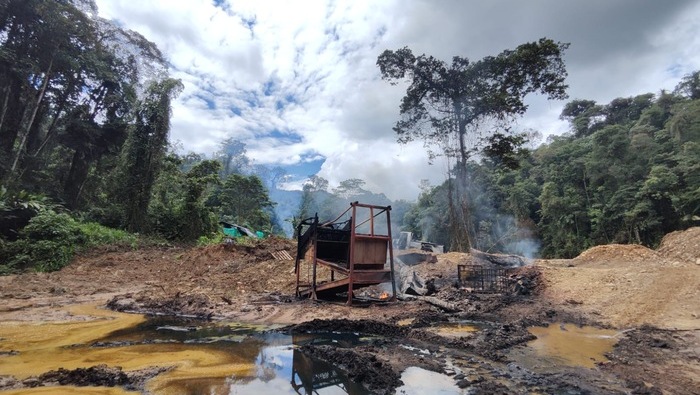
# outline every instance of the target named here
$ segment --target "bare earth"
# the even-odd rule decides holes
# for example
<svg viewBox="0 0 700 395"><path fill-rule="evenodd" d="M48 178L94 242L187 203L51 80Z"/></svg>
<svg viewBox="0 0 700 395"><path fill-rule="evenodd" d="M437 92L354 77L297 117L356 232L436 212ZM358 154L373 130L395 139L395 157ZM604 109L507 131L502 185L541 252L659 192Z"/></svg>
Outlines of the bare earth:
<svg viewBox="0 0 700 395"><path fill-rule="evenodd" d="M532 295L499 297L472 294L454 287L457 277L457 265L471 262L470 254L450 253L437 255L437 262L416 265L411 268L437 285L438 291L434 296L454 306L454 311L446 311L420 300L380 303L362 307L348 307L341 303L318 302L294 299L293 261L274 259L272 252L285 251L294 256L296 247L291 240L269 238L256 246L152 247L134 250L124 247L103 248L82 254L63 270L51 274L33 273L0 277L0 321L52 321L77 319L58 307L81 303L107 304L116 309L191 315L209 318L261 323L299 323L315 319L334 320L345 318L395 324L401 320L414 319L417 323L444 319L448 316L472 319L487 319L505 325L522 326L560 322L587 324L624 330L626 334L610 357L611 362L599 368L589 381L594 394L602 387L596 387L599 374L613 375L627 384L622 393L700 393L700 227L667 235L657 251L634 245L613 245L594 247L572 260L537 260L532 266L522 269L522 276L533 279ZM503 357L480 349L478 344L474 348L479 355L496 360ZM667 348L653 346L663 340Z"/></svg>

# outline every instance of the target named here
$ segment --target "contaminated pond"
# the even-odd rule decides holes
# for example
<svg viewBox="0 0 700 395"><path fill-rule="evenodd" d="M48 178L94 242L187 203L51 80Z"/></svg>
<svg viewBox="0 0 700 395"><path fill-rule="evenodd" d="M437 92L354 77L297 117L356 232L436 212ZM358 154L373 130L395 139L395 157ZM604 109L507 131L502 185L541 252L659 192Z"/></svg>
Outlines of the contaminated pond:
<svg viewBox="0 0 700 395"><path fill-rule="evenodd" d="M603 363L608 361L606 354L612 351L613 347L617 342L621 332L610 329L603 329L590 326L581 326L564 323L558 323L543 327L534 326L527 329L538 338L531 341L524 347L515 347L508 355L522 366L534 371L549 371L555 368L565 366L576 367L593 368L599 363Z"/></svg>
<svg viewBox="0 0 700 395"><path fill-rule="evenodd" d="M121 367L125 372L157 366L165 366L173 368L146 382L145 391L155 394L173 395L188 394L341 394L362 395L370 394L361 384L354 382L335 366L310 357L299 351L299 346L310 343L351 346L372 340L356 333L289 334L276 331L271 327L234 323L214 323L170 317L146 317L141 315L112 312L90 305L68 307L68 311L73 316L71 321L40 323L16 322L0 322L0 376L9 375L21 380L60 368L69 369L84 368L102 364ZM402 373L403 386L397 389L398 394L459 394L460 391L449 377L417 368L410 368ZM59 386L30 388L0 392L0 394L99 394L104 395L137 394L120 388Z"/></svg>
<svg viewBox="0 0 700 395"><path fill-rule="evenodd" d="M575 367L594 368L596 364L608 361L605 354L611 351L616 343L621 332L610 329L603 329L590 326L583 326L567 323L555 323L546 327L536 326L529 327L528 331L537 338L511 350L509 356L522 366L535 371L548 371L554 367L569 366ZM490 324L474 321L453 321L444 323L428 329L428 330L441 336L451 338L472 337Z"/></svg>

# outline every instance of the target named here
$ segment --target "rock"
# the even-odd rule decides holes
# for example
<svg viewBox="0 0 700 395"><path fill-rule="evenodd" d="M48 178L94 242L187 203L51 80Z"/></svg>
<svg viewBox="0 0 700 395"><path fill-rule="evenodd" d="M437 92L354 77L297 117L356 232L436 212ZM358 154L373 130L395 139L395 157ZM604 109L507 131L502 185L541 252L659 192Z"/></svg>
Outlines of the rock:
<svg viewBox="0 0 700 395"><path fill-rule="evenodd" d="M42 385L42 381L35 377L31 377L22 381L22 383L24 386L32 388Z"/></svg>
<svg viewBox="0 0 700 395"><path fill-rule="evenodd" d="M11 376L0 376L0 390L5 390L17 388L21 386L19 381L13 377Z"/></svg>

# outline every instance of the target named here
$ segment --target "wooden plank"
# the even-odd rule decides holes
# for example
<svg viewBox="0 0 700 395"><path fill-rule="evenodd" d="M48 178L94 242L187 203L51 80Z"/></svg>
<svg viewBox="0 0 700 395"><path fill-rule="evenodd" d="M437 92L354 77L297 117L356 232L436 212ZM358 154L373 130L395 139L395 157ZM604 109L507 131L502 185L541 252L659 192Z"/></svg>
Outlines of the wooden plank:
<svg viewBox="0 0 700 395"><path fill-rule="evenodd" d="M317 263L321 264L332 269L333 270L345 275L348 275L349 271L346 267L340 265L333 262L326 261L321 259L317 259Z"/></svg>
<svg viewBox="0 0 700 395"><path fill-rule="evenodd" d="M293 259L290 254L286 251L284 250L280 250L282 251L275 251L271 253L272 257L278 260L291 260Z"/></svg>
<svg viewBox="0 0 700 395"><path fill-rule="evenodd" d="M369 270L380 271L384 270L384 266L386 266L382 263L374 263L370 264L362 263L356 263L355 265L355 269L358 270Z"/></svg>
<svg viewBox="0 0 700 395"><path fill-rule="evenodd" d="M386 260L387 254L387 240L371 238L358 238L355 243L354 254L354 263L368 263L372 264L381 263L383 264Z"/></svg>
<svg viewBox="0 0 700 395"><path fill-rule="evenodd" d="M356 234L356 238L359 239L364 239L364 240L368 239L373 240L371 239L378 240L390 240L390 237L386 235L378 235L360 234Z"/></svg>

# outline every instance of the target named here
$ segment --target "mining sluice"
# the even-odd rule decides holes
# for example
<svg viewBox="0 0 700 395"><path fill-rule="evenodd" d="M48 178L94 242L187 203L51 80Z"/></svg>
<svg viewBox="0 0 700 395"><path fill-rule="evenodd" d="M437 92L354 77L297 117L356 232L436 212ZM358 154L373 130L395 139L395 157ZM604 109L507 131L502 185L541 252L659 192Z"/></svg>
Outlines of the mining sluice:
<svg viewBox="0 0 700 395"><path fill-rule="evenodd" d="M317 299L330 298L342 293L347 293L347 304L352 304L354 290L391 281L392 295L384 291L378 300L396 300L396 290L391 231L390 206L379 206L353 202L345 212L332 221L320 223L317 215L304 220L297 226L298 246L295 263L296 281L296 296ZM358 221L358 215L362 215L363 221ZM377 220L380 215L385 220Z"/></svg>

